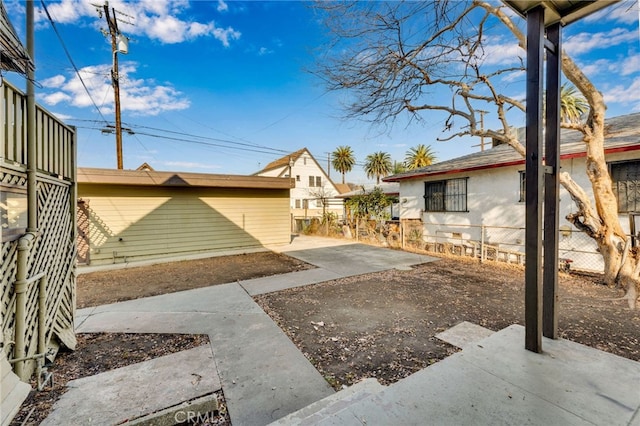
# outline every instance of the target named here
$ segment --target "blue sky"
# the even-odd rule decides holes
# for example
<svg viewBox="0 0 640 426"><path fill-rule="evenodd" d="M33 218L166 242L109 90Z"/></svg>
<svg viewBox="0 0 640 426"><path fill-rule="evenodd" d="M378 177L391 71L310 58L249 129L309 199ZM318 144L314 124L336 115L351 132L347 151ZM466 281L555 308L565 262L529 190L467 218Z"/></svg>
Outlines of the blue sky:
<svg viewBox="0 0 640 426"><path fill-rule="evenodd" d="M111 0L109 4L136 25L120 24L120 30L130 38L129 55L119 55L123 122L135 135L124 134L124 168L133 170L145 161L158 170L250 175L278 157L306 146L323 166L327 164L327 154L340 145L351 145L359 162L374 151L387 151L394 160L402 161L408 149L420 143L431 145L440 161L477 151L478 139L460 139L437 143L445 117L435 116L426 121L430 124L405 126L402 120L389 132L362 122L341 120L345 94L327 93L321 81L309 72L327 37L318 15L307 3L288 1L174 1L152 0L129 2ZM105 120L113 122L113 93L110 83L111 47L99 29L107 27L89 0L45 1L67 48L103 115L99 114L83 88L45 14L38 8L36 37L37 93L39 104L78 128L79 166L116 168L114 135L101 133ZM640 111L640 34L638 0L622 2L605 11L564 28L564 49L582 66L607 99L609 117ZM512 62L524 54L511 38L496 29L492 59L498 65ZM4 0L11 21L24 41L24 1ZM512 95L524 94L524 75L508 83ZM350 182L363 183L367 180L360 166L346 176ZM24 89L24 78L10 73L4 78ZM516 118L512 125L524 125L524 118ZM339 181L336 171L330 174Z"/></svg>

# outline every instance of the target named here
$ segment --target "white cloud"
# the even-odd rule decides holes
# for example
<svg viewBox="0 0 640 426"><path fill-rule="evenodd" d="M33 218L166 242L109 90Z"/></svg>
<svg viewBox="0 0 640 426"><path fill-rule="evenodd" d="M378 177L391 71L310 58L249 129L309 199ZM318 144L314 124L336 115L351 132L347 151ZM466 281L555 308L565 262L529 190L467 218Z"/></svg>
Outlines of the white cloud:
<svg viewBox="0 0 640 426"><path fill-rule="evenodd" d="M640 55L633 54L633 55L618 60L600 59L590 62L585 61L580 64L583 72L587 75L591 77L599 75L609 75L629 76L640 72Z"/></svg>
<svg viewBox="0 0 640 426"><path fill-rule="evenodd" d="M478 62L484 65L519 65L525 56L525 52L517 43L514 38L510 38L506 42L503 37L487 37L484 41L484 51L478 53L483 55L479 58Z"/></svg>
<svg viewBox="0 0 640 426"><path fill-rule="evenodd" d="M265 47L261 47L258 51L258 55L261 56L262 56L273 53L273 51Z"/></svg>
<svg viewBox="0 0 640 426"><path fill-rule="evenodd" d="M602 73L609 72L615 72L619 65L618 64L607 59L598 59L597 61L589 62L581 67L581 69L586 75L590 76L594 76Z"/></svg>
<svg viewBox="0 0 640 426"><path fill-rule="evenodd" d="M166 15L144 21L144 26L146 34L153 39L157 39L164 43L171 44L183 42L186 38L186 33L188 27L186 23L172 16Z"/></svg>
<svg viewBox="0 0 640 426"><path fill-rule="evenodd" d="M119 71L121 108L123 113L128 112L134 115L151 116L167 111L187 109L190 105L189 100L181 93L168 84L157 84L150 80L133 78L138 69L135 62L126 62L121 64ZM93 107L92 97L104 115L113 112L114 97L110 77L111 65L86 66L79 71L91 94L91 99L86 92L79 78L75 75L60 86L58 91L43 94L43 101L49 105L56 105L62 101L79 108ZM104 99L104 104L100 104Z"/></svg>
<svg viewBox="0 0 640 426"><path fill-rule="evenodd" d="M640 54L636 54L625 59L622 63L621 69L621 74L624 76L640 72Z"/></svg>
<svg viewBox="0 0 640 426"><path fill-rule="evenodd" d="M231 27L224 28L217 26L214 21L206 22L197 22L185 16L190 6L188 0L140 0L133 2L125 2L121 0L112 0L109 5L110 9L116 11L116 15L125 20L136 24L131 26L125 24L119 29L128 34L143 35L166 44L174 44L192 40L199 37L212 37L222 43L225 47L229 47L231 41L240 38L241 32ZM91 20L96 27L105 27L103 6L94 6L91 0L63 0L57 3L49 3L47 7L53 19L57 22L67 24L75 24L83 18ZM221 12L228 10L228 6L224 1L218 0L217 10ZM42 10L38 15L39 20L45 20L46 16Z"/></svg>
<svg viewBox="0 0 640 426"><path fill-rule="evenodd" d="M48 3L47 8L53 20L59 23L66 23L64 24L72 23L84 16L94 16L98 19L98 14L96 10L96 6L93 6L89 1L67 0L63 0L56 3ZM45 20L47 19L43 10L41 13L37 14L38 19Z"/></svg>
<svg viewBox="0 0 640 426"><path fill-rule="evenodd" d="M59 88L66 80L65 76L59 75L45 79L41 81L42 86L46 88Z"/></svg>
<svg viewBox="0 0 640 426"><path fill-rule="evenodd" d="M563 43L563 48L569 55L577 55L588 52L595 49L605 49L614 46L635 41L638 37L637 31L632 31L621 28L615 28L608 32L590 33L583 32L573 36Z"/></svg>
<svg viewBox="0 0 640 426"><path fill-rule="evenodd" d="M213 29L212 34L217 40L221 41L224 46L227 47L229 46L229 39L238 40L242 34L238 31L234 30L230 27L226 29L216 28Z"/></svg>
<svg viewBox="0 0 640 426"><path fill-rule="evenodd" d="M202 35L205 35L213 30L216 27L212 24L203 24L195 22L190 24L188 28L188 34L190 38L195 38Z"/></svg>
<svg viewBox="0 0 640 426"><path fill-rule="evenodd" d="M221 0L218 0L218 4L217 9L218 12L223 12L228 11L228 5L225 1Z"/></svg>
<svg viewBox="0 0 640 426"><path fill-rule="evenodd" d="M615 86L604 93L604 100L608 103L620 103L624 105L631 105L631 108L635 111L640 111L640 77L636 77L628 87L620 85Z"/></svg>
<svg viewBox="0 0 640 426"><path fill-rule="evenodd" d="M67 94L63 92L54 92L54 93L43 96L43 100L46 104L51 105L56 105L61 102L67 102L71 100L71 97Z"/></svg>
<svg viewBox="0 0 640 426"><path fill-rule="evenodd" d="M518 81L524 81L526 77L526 73L525 69L520 71L513 72L503 75L505 76L501 80L505 83L510 83Z"/></svg>

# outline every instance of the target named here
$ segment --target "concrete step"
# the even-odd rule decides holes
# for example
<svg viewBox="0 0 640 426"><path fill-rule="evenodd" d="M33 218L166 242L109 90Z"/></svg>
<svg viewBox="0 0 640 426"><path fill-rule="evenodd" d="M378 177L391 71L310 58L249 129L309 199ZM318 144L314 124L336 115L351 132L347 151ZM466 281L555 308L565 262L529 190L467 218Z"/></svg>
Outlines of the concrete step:
<svg viewBox="0 0 640 426"><path fill-rule="evenodd" d="M347 388L313 403L272 423L273 426L281 425L312 425L317 423L322 419L328 417L341 411L352 404L356 404L376 394L386 388L373 378L367 378Z"/></svg>
<svg viewBox="0 0 640 426"><path fill-rule="evenodd" d="M30 393L31 389L30 385L19 380L18 376L13 373L10 365L6 358L6 356L3 351L0 357L0 369L2 378L0 396L1 396L0 423L3 426L8 425L19 410L21 405Z"/></svg>
<svg viewBox="0 0 640 426"><path fill-rule="evenodd" d="M221 389L220 383L210 345L205 345L194 348L68 382L68 391L56 402L50 415L40 425L112 425L143 420L149 416L151 424L164 424L162 419L171 417L172 413L167 413L166 409L172 407L183 407L184 402L190 405ZM210 397L204 407L215 401ZM192 407L189 411L200 410Z"/></svg>

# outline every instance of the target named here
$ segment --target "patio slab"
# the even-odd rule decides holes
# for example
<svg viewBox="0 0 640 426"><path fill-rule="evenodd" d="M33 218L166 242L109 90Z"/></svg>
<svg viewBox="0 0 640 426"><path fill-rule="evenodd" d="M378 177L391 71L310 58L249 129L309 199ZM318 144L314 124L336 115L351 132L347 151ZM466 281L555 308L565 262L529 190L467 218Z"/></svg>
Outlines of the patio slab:
<svg viewBox="0 0 640 426"><path fill-rule="evenodd" d="M55 404L52 413L40 424L45 425L113 425L138 419L169 407L176 406L184 402L196 399L220 390L221 386L210 345L204 345L199 347L109 371L92 376L71 381L67 384L68 390Z"/></svg>
<svg viewBox="0 0 640 426"><path fill-rule="evenodd" d="M569 341L543 338L544 353L536 354L524 349L524 327L514 324L417 373L390 386L374 396L314 423L321 425L383 425L392 424L415 425L425 424L452 425L468 424L485 425L635 425L640 425L640 363Z"/></svg>

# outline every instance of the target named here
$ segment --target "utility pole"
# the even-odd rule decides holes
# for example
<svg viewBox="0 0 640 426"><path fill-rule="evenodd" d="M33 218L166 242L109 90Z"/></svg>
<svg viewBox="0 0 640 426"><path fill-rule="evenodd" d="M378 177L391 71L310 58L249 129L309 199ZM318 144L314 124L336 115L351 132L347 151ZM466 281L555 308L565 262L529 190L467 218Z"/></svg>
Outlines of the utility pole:
<svg viewBox="0 0 640 426"><path fill-rule="evenodd" d="M481 127L481 131L484 132L484 116L487 112L488 111L479 110L480 115ZM484 151L484 133L481 137L481 151Z"/></svg>
<svg viewBox="0 0 640 426"><path fill-rule="evenodd" d="M487 111L481 110L477 110L477 111L480 115L480 123L481 129L480 127L481 132L485 132L484 131L484 115L489 112ZM481 141L479 145L472 145L472 147L475 147L480 146L481 150L481 152L484 151L485 145L485 138L484 133L482 133L481 137Z"/></svg>
<svg viewBox="0 0 640 426"><path fill-rule="evenodd" d="M108 33L111 38L111 43L113 63L111 73L112 84L114 91L115 115L116 156L117 158L117 169L123 169L122 138L121 112L120 97L118 59L118 53L128 53L126 43L124 47L119 46L119 42L126 41L126 38L119 32L115 8L110 9L107 0L102 7L104 11L104 15L109 29ZM99 8L99 13L102 14Z"/></svg>

